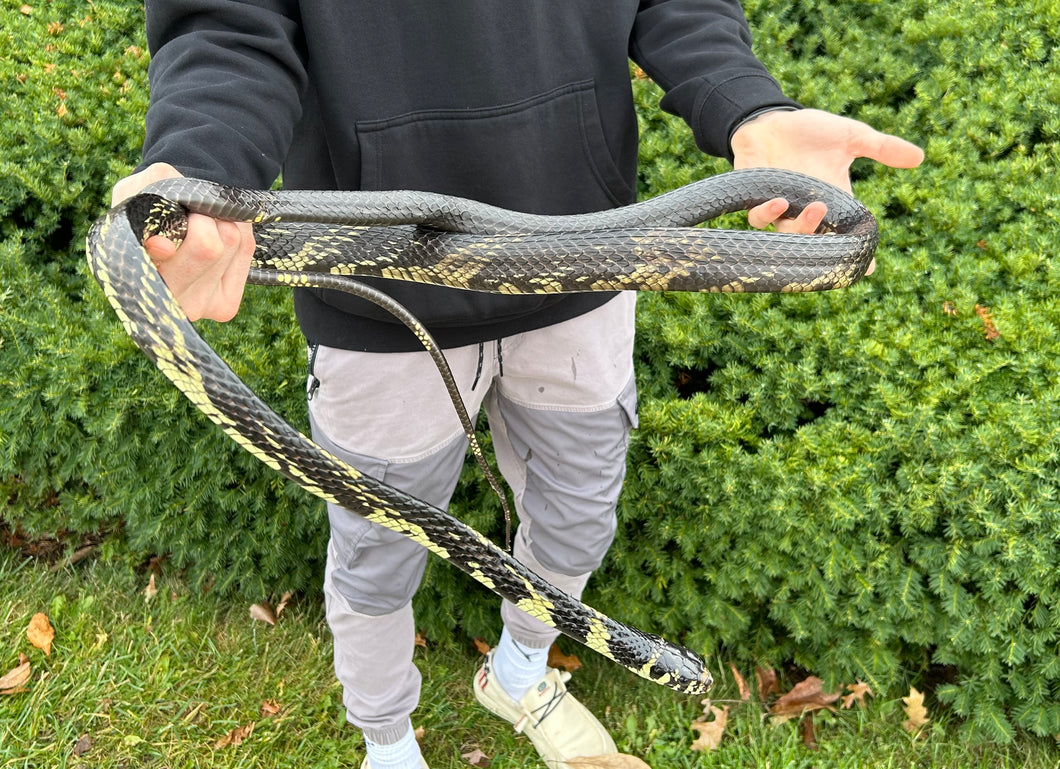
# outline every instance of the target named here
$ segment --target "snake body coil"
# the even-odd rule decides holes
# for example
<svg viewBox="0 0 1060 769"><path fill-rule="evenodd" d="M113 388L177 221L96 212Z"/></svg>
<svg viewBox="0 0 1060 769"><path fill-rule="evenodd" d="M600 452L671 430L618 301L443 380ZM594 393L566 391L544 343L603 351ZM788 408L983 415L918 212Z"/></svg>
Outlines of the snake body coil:
<svg viewBox="0 0 1060 769"><path fill-rule="evenodd" d="M91 269L133 340L192 402L245 449L310 492L413 539L530 614L647 679L686 693L704 693L713 681L701 658L693 652L612 620L550 585L480 534L443 512L365 475L319 448L262 403L197 334L152 264L141 243L152 233L181 234L188 210L226 219L255 222L256 252L251 282L341 288L388 306L386 297L343 276L368 275L501 293L549 293L597 290L806 291L845 287L864 275L876 246L876 220L849 195L819 181L788 172L757 170L722 174L638 204L600 213L551 217L520 214L461 199L419 192L254 192L189 179L162 182L111 210L92 226L86 249ZM827 203L826 236L701 229L692 226L724 213L743 210L775 197L787 197L796 213L816 199ZM431 349L429 333L398 306L392 307Z"/></svg>

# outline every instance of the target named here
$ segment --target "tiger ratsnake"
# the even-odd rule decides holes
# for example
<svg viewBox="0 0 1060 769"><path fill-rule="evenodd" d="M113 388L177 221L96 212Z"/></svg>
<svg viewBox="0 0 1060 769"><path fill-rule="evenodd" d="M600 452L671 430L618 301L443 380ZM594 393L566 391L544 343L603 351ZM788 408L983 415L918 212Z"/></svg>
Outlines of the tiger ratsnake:
<svg viewBox="0 0 1060 769"><path fill-rule="evenodd" d="M684 693L704 693L713 681L700 655L611 619L548 584L484 536L444 512L360 473L315 445L262 403L197 334L155 269L142 244L153 233L181 239L188 210L224 219L254 221L257 247L249 281L256 283L342 288L389 307L440 357L430 334L400 306L390 307L385 296L346 276L374 276L503 293L546 293L606 290L668 290L722 292L813 291L847 286L863 276L877 244L874 217L848 194L814 179L790 172L756 169L721 174L633 205L597 213L555 217L520 214L461 199L419 192L257 192L185 178L158 183L110 210L92 226L86 247L91 269L133 340L192 402L249 452L314 494L405 535L462 569L499 596L639 675ZM825 202L829 212L817 235L719 230L693 226L724 213L744 210L777 196L789 199L794 214L816 199Z"/></svg>

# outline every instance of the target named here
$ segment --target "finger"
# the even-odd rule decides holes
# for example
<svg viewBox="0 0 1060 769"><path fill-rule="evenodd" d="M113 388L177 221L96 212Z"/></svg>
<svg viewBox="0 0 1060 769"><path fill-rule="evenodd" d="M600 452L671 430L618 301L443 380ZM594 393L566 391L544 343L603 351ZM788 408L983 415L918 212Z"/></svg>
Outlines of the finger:
<svg viewBox="0 0 1060 769"><path fill-rule="evenodd" d="M158 246L164 259L155 262L159 272L189 319L194 321L203 318L221 321L230 320L236 313L240 305L254 249L252 226L248 223L218 221L206 216L191 214L188 219L187 233L180 247L167 254L164 238Z"/></svg>
<svg viewBox="0 0 1060 769"><path fill-rule="evenodd" d="M252 226L248 223L220 222L223 240L232 245L231 249L232 257L226 269L222 274L219 289L219 300L210 315L213 320L224 322L232 319L238 311L245 289L255 248Z"/></svg>
<svg viewBox="0 0 1060 769"><path fill-rule="evenodd" d="M902 138L878 131L863 123L852 141L852 151L854 155L871 159L893 168L915 168L924 160L924 151L918 146Z"/></svg>
<svg viewBox="0 0 1060 769"><path fill-rule="evenodd" d="M144 242L144 247L152 261L156 266L163 262L172 259L177 249L176 245L172 241L165 237L156 235L149 238Z"/></svg>
<svg viewBox="0 0 1060 769"><path fill-rule="evenodd" d="M819 200L807 205L805 209L796 217L792 219L782 219L776 222L776 228L778 232L784 232L802 234L811 234L817 231L827 214L827 206Z"/></svg>
<svg viewBox="0 0 1060 769"><path fill-rule="evenodd" d="M255 246L251 224L243 222L237 223L206 218L203 237L208 237L207 247L197 257L196 273L187 291L180 300L182 305L186 302L191 310L188 314L191 319L205 318L222 322L230 320L235 316L241 303Z"/></svg>
<svg viewBox="0 0 1060 769"><path fill-rule="evenodd" d="M782 217L789 207L788 201L783 198L775 198L753 208L748 211L748 223L753 227L757 229L764 229L775 222Z"/></svg>

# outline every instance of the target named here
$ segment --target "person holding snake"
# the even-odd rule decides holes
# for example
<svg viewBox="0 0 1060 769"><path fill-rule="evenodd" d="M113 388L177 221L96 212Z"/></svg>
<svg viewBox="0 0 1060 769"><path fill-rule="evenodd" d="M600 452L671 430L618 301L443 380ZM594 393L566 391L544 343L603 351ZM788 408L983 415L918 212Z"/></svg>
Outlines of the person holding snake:
<svg viewBox="0 0 1060 769"><path fill-rule="evenodd" d="M854 120L803 107L784 94L753 53L748 25L737 0L536 0L529 2L386 0L364 3L323 0L146 0L151 92L142 164L112 189L115 205L158 179L191 176L241 187L268 189L282 173L284 188L314 190L420 190L461 196L532 214L577 214L622 206L635 201L638 137L628 67L631 58L664 89L661 107L686 120L701 150L731 160L735 168L770 167L804 172L850 191L849 166L859 156L904 169L922 162L920 148ZM443 348L469 412L486 409L499 467L513 490L518 518L513 555L549 582L577 598L611 546L629 432L637 423L632 358L635 292L508 296L372 279L419 318ZM468 441L430 360L410 330L362 299L324 289L296 289L295 309L311 358L307 394L314 440L360 471L444 510L458 479ZM367 751L361 769L425 768L410 722L420 694L420 676L413 662L414 623L411 605L428 553L419 545L335 504L327 505L331 529L324 589L348 720L363 731ZM502 634L471 683L477 700L530 738L548 766L616 750L605 728L566 688L565 677L545 664L556 630L505 601ZM147 250L189 319L230 320L238 310L255 245L251 225L191 214L180 246L161 236L148 241ZM811 204L789 220L786 200L777 197L754 207L747 216L754 227L809 234L827 214L823 204Z"/></svg>

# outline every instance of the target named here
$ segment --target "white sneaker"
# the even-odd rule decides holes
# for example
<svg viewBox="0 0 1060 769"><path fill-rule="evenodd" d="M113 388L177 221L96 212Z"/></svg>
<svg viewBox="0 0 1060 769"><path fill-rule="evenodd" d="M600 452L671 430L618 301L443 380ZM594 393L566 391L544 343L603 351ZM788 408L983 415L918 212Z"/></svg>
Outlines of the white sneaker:
<svg viewBox="0 0 1060 769"><path fill-rule="evenodd" d="M367 756L363 760L360 769L372 769ZM425 760L421 756L421 769L429 769L429 768Z"/></svg>
<svg viewBox="0 0 1060 769"><path fill-rule="evenodd" d="M602 725L591 712L568 692L565 685L571 674L550 668L544 677L517 702L501 687L491 669L493 654L491 649L474 679L473 688L476 699L490 712L514 725L515 731L527 735L546 764L554 769L570 769L566 761L570 759L616 753L615 743Z"/></svg>

